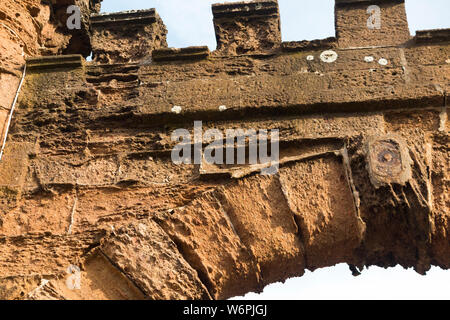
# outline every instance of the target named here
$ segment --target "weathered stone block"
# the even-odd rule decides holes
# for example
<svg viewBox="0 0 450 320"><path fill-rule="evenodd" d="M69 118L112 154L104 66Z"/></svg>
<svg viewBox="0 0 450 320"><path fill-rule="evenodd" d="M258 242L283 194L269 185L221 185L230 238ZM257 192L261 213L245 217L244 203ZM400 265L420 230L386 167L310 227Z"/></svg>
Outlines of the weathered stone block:
<svg viewBox="0 0 450 320"><path fill-rule="evenodd" d="M0 186L14 187L21 188L25 178L26 172L28 165L29 159L28 155L33 151L34 144L30 143L7 142L4 155L0 163Z"/></svg>
<svg viewBox="0 0 450 320"><path fill-rule="evenodd" d="M152 50L167 46L166 38L167 30L164 24L155 9L131 11L109 14L96 14L91 16L91 23L93 31L93 37L92 41L93 51L93 61L100 63L124 63L140 61L147 57L151 57Z"/></svg>
<svg viewBox="0 0 450 320"><path fill-rule="evenodd" d="M408 25L404 0L380 0L376 1L350 0L336 0L335 13L335 20L336 34L340 48L354 47L383 46L390 45L400 45L406 42L411 38Z"/></svg>
<svg viewBox="0 0 450 320"><path fill-rule="evenodd" d="M193 201L190 205L176 209L158 218L158 222L173 240L187 261L198 271L200 279L207 287L212 297L216 299L224 299L241 295L249 290L242 290L249 287L253 291L260 291L261 287L259 268L252 254L241 240L235 230L215 192L207 192Z"/></svg>
<svg viewBox="0 0 450 320"><path fill-rule="evenodd" d="M225 210L229 216L237 233L242 241L249 248L261 267L263 282L267 284L302 275L305 267L304 250L298 235L299 231L294 219L294 213L290 210L278 178L274 176L268 177L257 176L242 180L236 183L220 189L220 193L223 198L222 202Z"/></svg>
<svg viewBox="0 0 450 320"><path fill-rule="evenodd" d="M167 234L152 220L145 223L137 223L123 228L102 242L101 251L133 281L144 293L146 297L155 300L210 299L208 291L198 277L197 273L185 260Z"/></svg>
<svg viewBox="0 0 450 320"><path fill-rule="evenodd" d="M217 51L223 54L248 54L269 52L277 48L281 45L281 30L278 3L272 0L268 1L243 2L222 4L214 4L212 7L217 44Z"/></svg>
<svg viewBox="0 0 450 320"><path fill-rule="evenodd" d="M145 296L143 292L135 286L133 282L114 265L111 262L99 249L95 249L84 259L82 267L72 265L67 267L65 275L52 280L43 279L38 287L36 284L34 290L29 290L27 299L34 300L57 300L61 299L74 300L144 300Z"/></svg>
<svg viewBox="0 0 450 320"><path fill-rule="evenodd" d="M0 259L0 284L4 278L38 274L50 277L55 276L64 275L68 267L72 264L76 264L80 261L80 257L90 250L94 244L98 243L101 238L105 236L105 232L100 230L95 232L88 232L71 236L59 235L51 235L51 233L46 233L28 234L15 237L10 237L0 236L0 252L2 252Z"/></svg>
<svg viewBox="0 0 450 320"><path fill-rule="evenodd" d="M289 206L294 213L299 226L306 253L307 268L311 270L343 262L349 263L353 259L355 250L359 247L363 238L364 226L358 215L353 194L347 178L346 170L341 159L335 156L328 156L305 162L300 162L294 165L280 169L280 180L288 200Z"/></svg>

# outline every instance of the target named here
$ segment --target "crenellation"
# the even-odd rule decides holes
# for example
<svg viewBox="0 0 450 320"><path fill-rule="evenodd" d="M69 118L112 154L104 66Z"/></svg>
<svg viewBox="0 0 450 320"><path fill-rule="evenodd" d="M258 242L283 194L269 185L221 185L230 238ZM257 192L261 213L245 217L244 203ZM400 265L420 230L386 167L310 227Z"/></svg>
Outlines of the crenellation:
<svg viewBox="0 0 450 320"><path fill-rule="evenodd" d="M93 50L93 61L97 63L129 63L142 61L151 57L152 50L167 47L166 34L167 36L167 29L155 9L143 10L122 12L109 14L95 14L91 16L91 24L93 32L92 42Z"/></svg>
<svg viewBox="0 0 450 320"><path fill-rule="evenodd" d="M335 26L338 43L340 48L357 47L386 46L395 46L404 44L411 39L407 18L405 4L404 0L373 0L369 1L359 0L336 0L335 5Z"/></svg>
<svg viewBox="0 0 450 320"><path fill-rule="evenodd" d="M269 1L266 0L262 1L251 1L221 4L216 4L212 5L212 10L214 18L214 25L217 43L217 53L223 55L233 55L263 53L271 52L279 48L281 44L281 28L278 2L271 0Z"/></svg>

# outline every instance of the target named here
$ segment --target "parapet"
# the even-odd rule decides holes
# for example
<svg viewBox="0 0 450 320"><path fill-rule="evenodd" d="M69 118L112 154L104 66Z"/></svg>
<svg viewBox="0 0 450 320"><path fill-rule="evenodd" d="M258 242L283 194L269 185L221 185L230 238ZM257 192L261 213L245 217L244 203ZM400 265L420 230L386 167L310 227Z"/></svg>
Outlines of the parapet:
<svg viewBox="0 0 450 320"><path fill-rule="evenodd" d="M404 45L412 39L409 30L404 0L335 0L335 22L336 36L321 40L282 43L279 5L277 0L256 0L230 3L218 3L212 5L213 19L217 44L216 54L223 56L271 54L280 50L288 52L323 49L335 49L395 46ZM149 61L154 50L164 49L153 55L153 61L191 60L210 56L202 48L197 52L184 48L180 52L168 49L166 39L167 29L154 8L148 10L130 11L107 14L95 14L91 16L93 59L95 63L124 63ZM415 42L428 41L424 35L418 34ZM97 5L99 0L91 0L91 4ZM439 35L433 34L434 39Z"/></svg>
<svg viewBox="0 0 450 320"><path fill-rule="evenodd" d="M246 1L242 2L221 4L213 4L212 8L217 45L217 51L221 53L230 55L243 54L262 53L269 52L278 48L281 44L281 28L278 1Z"/></svg>
<svg viewBox="0 0 450 320"><path fill-rule="evenodd" d="M100 63L127 63L141 61L150 56L153 50L167 46L166 38L167 30L162 20L154 8L148 10L128 11L109 14L96 14L91 16L91 25L93 32L92 46L93 48L93 61Z"/></svg>
<svg viewBox="0 0 450 320"><path fill-rule="evenodd" d="M407 18L404 0L336 0L335 5L335 19L336 35L338 40L338 44L340 48L357 47L384 46L395 46L403 44L411 39Z"/></svg>

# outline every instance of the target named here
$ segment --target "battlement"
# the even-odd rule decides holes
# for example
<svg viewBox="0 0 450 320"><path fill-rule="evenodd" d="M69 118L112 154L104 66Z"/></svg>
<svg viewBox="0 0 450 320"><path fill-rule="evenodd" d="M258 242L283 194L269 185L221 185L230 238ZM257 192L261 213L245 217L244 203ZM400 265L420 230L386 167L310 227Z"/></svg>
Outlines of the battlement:
<svg viewBox="0 0 450 320"><path fill-rule="evenodd" d="M211 5L214 19L214 25L217 43L217 51L223 54L233 55L238 54L261 53L273 51L280 47L281 43L281 29L278 1L257 1L251 2L247 1L238 3L218 4Z"/></svg>
<svg viewBox="0 0 450 320"><path fill-rule="evenodd" d="M403 45L411 40L406 13L404 0L335 0L335 19L336 37L323 40L282 43L279 6L277 0L261 0L230 3L218 3L212 5L213 20L217 44L215 55L227 56L251 54L271 54L280 51L298 51L317 48L345 48L391 46ZM106 14L95 14L91 16L91 24L93 32L92 42L94 61L98 63L121 63L142 61L152 56L152 51L156 49L167 48L166 39L167 30L155 9Z"/></svg>
<svg viewBox="0 0 450 320"><path fill-rule="evenodd" d="M411 39L408 24L404 0L375 0L371 1L357 0L336 0L335 11L335 21L336 35L340 47L344 48L349 47L362 47L377 46L402 45Z"/></svg>
<svg viewBox="0 0 450 320"><path fill-rule="evenodd" d="M125 63L141 61L151 56L152 50L167 47L166 36L168 31L155 9L148 10L128 11L109 14L96 14L91 16L91 24L93 32L92 42L93 50L93 61L100 63Z"/></svg>

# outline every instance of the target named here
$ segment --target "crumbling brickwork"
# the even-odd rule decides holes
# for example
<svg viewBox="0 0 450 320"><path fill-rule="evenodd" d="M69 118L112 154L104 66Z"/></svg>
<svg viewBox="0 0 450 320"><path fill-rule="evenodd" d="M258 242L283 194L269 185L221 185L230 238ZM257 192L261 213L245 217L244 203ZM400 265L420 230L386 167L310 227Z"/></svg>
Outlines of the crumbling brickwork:
<svg viewBox="0 0 450 320"><path fill-rule="evenodd" d="M0 168L0 298L14 299L222 299L262 290L267 284L302 275L306 271L346 262L356 271L372 265L412 267L423 275L432 265L450 269L449 154L447 94L450 87L450 30L419 31L415 37L408 36L403 1L336 1L336 39L281 43L277 1L268 1L212 6L219 48L211 53L207 47L165 48L166 31L154 10L92 16L91 22L94 62L88 63L79 55L61 55L64 45L44 58L37 47L27 54L27 73ZM261 166L245 164L239 166L176 164L171 160L173 130L184 127L192 134L195 121L202 120L203 129L279 129L279 172L269 176L260 175ZM12 73L0 72L13 76L3 92L16 88L23 56L12 35L0 43L11 44L6 52L17 59ZM385 29L367 29L367 7L380 4L382 22L396 35L386 38ZM116 18L145 22L141 39L129 37L136 24L122 24L120 33L105 33L115 28ZM14 8L26 17L36 11L31 7ZM52 30L55 39L71 36ZM6 1L0 10L5 12L14 1ZM36 39L40 33L29 31Z"/></svg>

